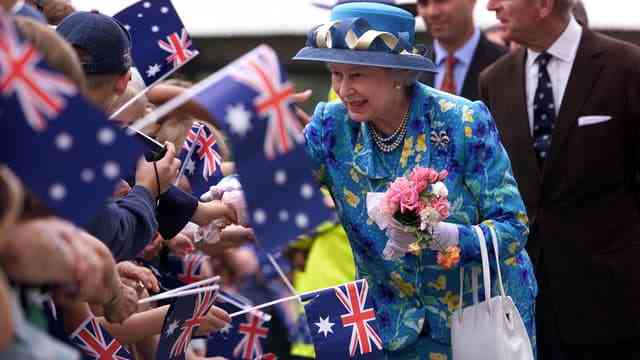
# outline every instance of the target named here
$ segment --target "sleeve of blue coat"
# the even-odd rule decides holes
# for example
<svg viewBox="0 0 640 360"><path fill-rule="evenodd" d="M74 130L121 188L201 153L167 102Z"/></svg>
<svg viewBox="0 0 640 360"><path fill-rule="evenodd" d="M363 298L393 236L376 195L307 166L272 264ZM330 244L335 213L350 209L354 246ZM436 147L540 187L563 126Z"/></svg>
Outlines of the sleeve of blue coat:
<svg viewBox="0 0 640 360"><path fill-rule="evenodd" d="M325 103L322 102L317 105L309 123L306 126L304 130L306 152L309 159L311 168L316 178L321 185L326 185L327 178L325 175L325 162L327 158L327 149L326 145L330 142L329 135L325 128L327 121L324 113L325 107Z"/></svg>
<svg viewBox="0 0 640 360"><path fill-rule="evenodd" d="M528 220L524 204L520 195L517 184L513 175L509 158L505 149L500 141L499 134L493 119L485 105L481 102L474 102L472 106L464 109L462 119L464 123L465 158L465 183L476 198L480 221L479 225L484 234L488 249L493 249L489 225L495 229L499 246L500 258L505 259L513 256L524 248L528 234ZM461 260L463 264L473 260L481 260L479 244L476 234L471 226L459 225L459 240L461 248Z"/></svg>
<svg viewBox="0 0 640 360"><path fill-rule="evenodd" d="M176 236L185 226L189 222L196 210L198 205L198 199L192 195L183 191L175 186L171 186L165 193L160 196L158 205L157 220L159 224L158 231L164 239L170 239Z"/></svg>
<svg viewBox="0 0 640 360"><path fill-rule="evenodd" d="M103 242L110 250L117 262L135 258L154 236L158 228L158 224L155 217L155 201L149 191L139 186L134 186L128 194L122 198L115 201L109 200L100 213L92 219L87 228L88 232Z"/></svg>

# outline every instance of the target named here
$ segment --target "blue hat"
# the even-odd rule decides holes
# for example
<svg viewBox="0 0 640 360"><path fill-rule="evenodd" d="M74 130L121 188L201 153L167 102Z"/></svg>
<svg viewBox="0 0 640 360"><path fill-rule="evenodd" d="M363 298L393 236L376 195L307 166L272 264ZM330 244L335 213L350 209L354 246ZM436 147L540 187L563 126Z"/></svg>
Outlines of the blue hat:
<svg viewBox="0 0 640 360"><path fill-rule="evenodd" d="M316 27L308 33L306 47L300 50L293 59L298 60L316 61L351 64L433 72L437 71L433 62L424 56L424 47L415 47L415 20L412 14L395 6L376 2L350 2L335 6L331 11L330 22Z"/></svg>
<svg viewBox="0 0 640 360"><path fill-rule="evenodd" d="M84 72L90 74L107 74L124 73L132 66L131 49L131 38L129 33L123 25L113 18L95 11L83 12L78 11L68 16L58 25L56 31L72 45L82 49L87 53L88 59L81 59Z"/></svg>

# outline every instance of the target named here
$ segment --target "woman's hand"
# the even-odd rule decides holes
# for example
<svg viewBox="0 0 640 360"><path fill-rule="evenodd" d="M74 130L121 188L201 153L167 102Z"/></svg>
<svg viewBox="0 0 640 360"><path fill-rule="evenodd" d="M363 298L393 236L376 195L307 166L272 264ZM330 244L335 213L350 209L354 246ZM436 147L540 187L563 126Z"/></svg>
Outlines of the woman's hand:
<svg viewBox="0 0 640 360"><path fill-rule="evenodd" d="M192 218L193 222L201 226L207 225L217 219L224 219L227 223L232 224L237 223L237 215L234 209L230 206L219 200L214 200L207 202L199 202L196 210Z"/></svg>
<svg viewBox="0 0 640 360"><path fill-rule="evenodd" d="M167 242L167 246L168 246L172 253L178 257L182 258L191 253L196 249L191 238L185 234L183 232L179 233L173 238Z"/></svg>
<svg viewBox="0 0 640 360"><path fill-rule="evenodd" d="M224 310L214 305L209 310L205 318L197 329L196 332L197 335L205 335L214 332L218 331L222 329L231 323L231 319L228 313Z"/></svg>
<svg viewBox="0 0 640 360"><path fill-rule="evenodd" d="M299 105L307 102L312 95L312 89L307 89L307 90L293 94L290 98L296 103L295 110L296 114L298 117L302 125L308 124L310 120L310 117Z"/></svg>

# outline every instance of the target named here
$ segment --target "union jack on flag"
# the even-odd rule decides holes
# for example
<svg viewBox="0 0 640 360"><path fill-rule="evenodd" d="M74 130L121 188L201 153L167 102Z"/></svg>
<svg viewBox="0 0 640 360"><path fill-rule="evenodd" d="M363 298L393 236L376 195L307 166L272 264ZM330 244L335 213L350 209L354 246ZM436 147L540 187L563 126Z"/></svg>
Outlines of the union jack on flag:
<svg viewBox="0 0 640 360"><path fill-rule="evenodd" d="M233 317L231 325L208 337L207 356L221 356L229 359L240 360L248 360L270 358L268 354L263 354L263 346L269 334L269 330L268 323L271 319L264 313L249 313ZM240 310L236 305L225 302L221 297L218 301L218 306L230 313ZM240 303L244 303L248 306L249 302L242 299L236 295L232 295L228 293L220 293Z"/></svg>
<svg viewBox="0 0 640 360"><path fill-rule="evenodd" d="M93 359L106 360L129 360L133 359L130 353L113 337L102 327L94 316L89 316L70 336L71 341L80 347L84 354Z"/></svg>
<svg viewBox="0 0 640 360"><path fill-rule="evenodd" d="M204 193L209 190L209 187L222 177L221 164L222 166L222 158L218 151L219 147L214 133L204 124L196 122L189 131L180 156L183 165L182 174L187 176L193 193L199 195Z"/></svg>
<svg viewBox="0 0 640 360"><path fill-rule="evenodd" d="M186 29L183 28L180 35L175 31L166 37L166 41L158 40L158 46L163 50L171 54L165 58L168 63L173 63L174 68L181 66L197 53L189 49L192 44Z"/></svg>
<svg viewBox="0 0 640 360"><path fill-rule="evenodd" d="M198 51L194 47L187 31L176 10L170 0L140 0L117 13L114 17L128 29L132 38L132 55L133 61L144 81L145 85L149 86L167 77L193 58L198 55Z"/></svg>
<svg viewBox="0 0 640 360"><path fill-rule="evenodd" d="M382 340L378 334L376 323L376 314L368 294L368 284L366 280L362 279L319 292L305 307L307 320L312 336L317 356L321 359L337 359L354 357L371 359L384 358Z"/></svg>
<svg viewBox="0 0 640 360"><path fill-rule="evenodd" d="M201 324L210 308L213 304L217 295L217 291L213 290L209 290L195 295L180 297L176 299L167 312L164 323L156 357L158 359L184 359L186 350L191 340L194 330Z"/></svg>
<svg viewBox="0 0 640 360"><path fill-rule="evenodd" d="M202 280L204 277L202 271L203 264L209 260L209 257L205 255L195 254L187 254L182 260L182 272L177 275L178 279L184 283L189 284Z"/></svg>
<svg viewBox="0 0 640 360"><path fill-rule="evenodd" d="M232 77L255 90L259 94L253 101L258 116L267 116L268 124L264 141L264 151L268 159L273 159L277 153L283 154L288 152L298 143L303 142L302 126L291 108L293 104L291 96L294 92L292 84L288 81L282 81L281 68L276 54L270 47L260 47L255 50L255 56L243 58L232 66L231 71Z"/></svg>
<svg viewBox="0 0 640 360"><path fill-rule="evenodd" d="M104 205L104 201L112 195L114 187L121 177L133 169L143 147L107 119L104 113L90 105L78 92L73 84L49 66L33 45L21 38L9 16L0 12L0 132L4 137L0 145L0 163L6 164L32 193L55 214L68 219L79 225L85 225Z"/></svg>
<svg viewBox="0 0 640 360"><path fill-rule="evenodd" d="M5 97L16 94L27 122L35 131L44 131L47 126L47 120L57 117L66 105L65 95L70 97L76 93L76 87L63 76L57 73L38 66L41 59L34 46L27 42L20 42L15 32L13 25L9 23L9 19L2 16L0 23L0 90Z"/></svg>
<svg viewBox="0 0 640 360"><path fill-rule="evenodd" d="M266 252L276 254L281 251L285 244L331 217L331 212L323 205L322 196L307 165L308 161L304 147L298 144L304 141L302 127L293 111L292 88L274 50L265 45L261 45L196 85L193 99L203 106L224 127L232 145L235 161L247 204L252 227L262 249Z"/></svg>

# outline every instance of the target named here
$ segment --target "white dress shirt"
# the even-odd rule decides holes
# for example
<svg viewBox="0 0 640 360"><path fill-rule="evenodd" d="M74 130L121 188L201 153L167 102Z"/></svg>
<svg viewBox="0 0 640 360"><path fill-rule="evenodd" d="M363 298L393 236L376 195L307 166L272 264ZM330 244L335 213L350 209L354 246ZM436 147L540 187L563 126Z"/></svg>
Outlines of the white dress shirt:
<svg viewBox="0 0 640 360"><path fill-rule="evenodd" d="M560 108L579 45L582 33L582 28L572 16L569 24L557 40L545 51L551 55L551 58L547 65L547 70L549 74L552 86L556 116ZM533 134L533 124L534 120L533 115L534 96L538 84L539 74L538 64L535 61L540 53L527 48L527 56L525 68L526 72L526 86L527 107L529 119L530 133Z"/></svg>
<svg viewBox="0 0 640 360"><path fill-rule="evenodd" d="M476 28L472 36L462 47L457 50L453 54L457 61L456 65L454 67L454 77L456 88L456 94L460 94L467 74L480 39L480 29ZM434 83L434 87L440 89L446 72L446 59L448 55L447 51L444 48L437 40L434 41L435 63L438 71L435 75Z"/></svg>

